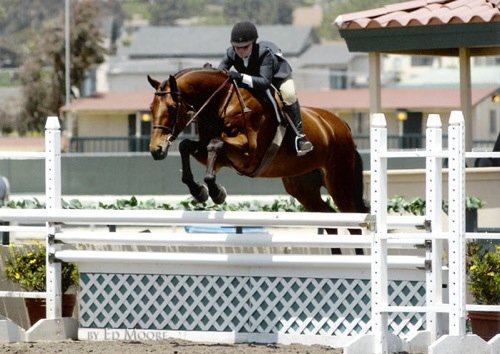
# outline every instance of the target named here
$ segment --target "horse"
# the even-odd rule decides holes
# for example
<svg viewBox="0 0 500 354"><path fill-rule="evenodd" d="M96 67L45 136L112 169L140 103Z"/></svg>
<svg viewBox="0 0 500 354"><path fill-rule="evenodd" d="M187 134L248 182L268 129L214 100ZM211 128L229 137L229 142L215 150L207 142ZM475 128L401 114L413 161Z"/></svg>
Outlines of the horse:
<svg viewBox="0 0 500 354"><path fill-rule="evenodd" d="M161 83L148 75L148 81L155 91L150 107L152 118L152 129L149 148L154 160L162 160L167 156L169 147L186 126L196 121L198 125L198 140L184 139L179 145L182 168L182 182L187 185L193 197L199 202L205 202L209 195L216 204L224 203L226 196L225 188L216 183L216 174L222 167L230 167L239 174L252 177L281 178L286 192L298 200L307 212L333 212L332 206L322 198L321 190L324 186L340 212L350 212L367 213L368 209L363 199L362 160L357 150L348 124L332 112L319 108L301 107L304 131L315 148L304 156L297 156L294 144L295 132L288 127L279 145L269 152L277 135L278 128L283 125L271 100L261 97L250 89L236 84L228 79L227 72L218 69L205 67L181 70ZM205 185L195 181L190 166L190 155L206 166Z"/></svg>

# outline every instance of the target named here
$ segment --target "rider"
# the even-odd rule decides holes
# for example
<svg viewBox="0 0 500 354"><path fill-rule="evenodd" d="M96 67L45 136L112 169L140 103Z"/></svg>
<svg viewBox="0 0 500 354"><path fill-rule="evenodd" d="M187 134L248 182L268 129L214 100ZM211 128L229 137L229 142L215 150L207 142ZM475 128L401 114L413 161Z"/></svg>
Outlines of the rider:
<svg viewBox="0 0 500 354"><path fill-rule="evenodd" d="M231 46L227 49L224 57L219 65L219 69L229 70L233 66L237 71L228 71L228 77L238 82L257 90L268 91L271 84L279 89L284 103L284 109L291 119L296 128L297 137L296 142L297 155L301 156L309 152L313 149L313 145L306 137L303 129L299 103L296 95L294 83L292 79L292 69L289 63L284 59L280 50L271 42L262 42L257 43L258 33L254 24L248 21L243 21L235 24L231 32Z"/></svg>

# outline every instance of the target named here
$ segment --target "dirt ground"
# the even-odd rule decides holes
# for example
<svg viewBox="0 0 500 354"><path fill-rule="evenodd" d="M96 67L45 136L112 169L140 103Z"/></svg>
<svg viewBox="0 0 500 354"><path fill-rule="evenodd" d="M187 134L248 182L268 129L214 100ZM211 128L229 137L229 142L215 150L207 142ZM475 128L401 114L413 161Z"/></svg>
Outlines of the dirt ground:
<svg viewBox="0 0 500 354"><path fill-rule="evenodd" d="M290 345L242 344L225 344L197 343L179 340L167 340L163 341L139 342L109 341L81 341L10 343L6 344L0 344L0 353L17 354L82 354L90 353L95 354L149 354L153 353L164 354L282 354L342 354L342 349L337 349L329 347L315 345L309 346L294 344Z"/></svg>

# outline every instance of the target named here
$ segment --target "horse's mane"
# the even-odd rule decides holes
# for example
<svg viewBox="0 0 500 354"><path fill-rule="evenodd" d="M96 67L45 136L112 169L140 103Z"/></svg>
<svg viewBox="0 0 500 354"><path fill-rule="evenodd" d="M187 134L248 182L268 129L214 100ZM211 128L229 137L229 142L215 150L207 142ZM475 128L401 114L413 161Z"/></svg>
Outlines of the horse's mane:
<svg viewBox="0 0 500 354"><path fill-rule="evenodd" d="M188 73L195 72L210 72L215 73L220 72L218 73L223 73L223 71L217 68L215 68L211 66L204 66L202 67L198 67L186 68L179 71L175 74L175 78L179 78L184 75Z"/></svg>
<svg viewBox="0 0 500 354"><path fill-rule="evenodd" d="M211 64L206 64L202 67L198 67L186 68L181 70L174 74L175 79L178 79L184 75L193 72L202 72L221 73L221 75L224 71L217 68L212 67ZM160 87L165 87L168 81L168 78L161 83Z"/></svg>

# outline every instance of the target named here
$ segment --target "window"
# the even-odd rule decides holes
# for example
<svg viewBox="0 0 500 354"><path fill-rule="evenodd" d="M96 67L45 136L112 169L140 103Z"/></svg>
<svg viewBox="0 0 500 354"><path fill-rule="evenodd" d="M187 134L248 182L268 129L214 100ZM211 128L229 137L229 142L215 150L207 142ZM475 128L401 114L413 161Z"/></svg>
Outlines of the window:
<svg viewBox="0 0 500 354"><path fill-rule="evenodd" d="M343 89L347 88L347 75L345 70L331 70L330 73L330 88L333 89Z"/></svg>
<svg viewBox="0 0 500 354"><path fill-rule="evenodd" d="M433 65L434 57L430 56L412 56L411 59L411 65L414 66L431 66Z"/></svg>
<svg viewBox="0 0 500 354"><path fill-rule="evenodd" d="M489 113L489 133L492 134L496 134L498 130L497 123L497 121L496 110L490 110Z"/></svg>
<svg viewBox="0 0 500 354"><path fill-rule="evenodd" d="M473 62L475 66L496 66L500 65L500 56L485 56L481 57L475 57L473 58Z"/></svg>

